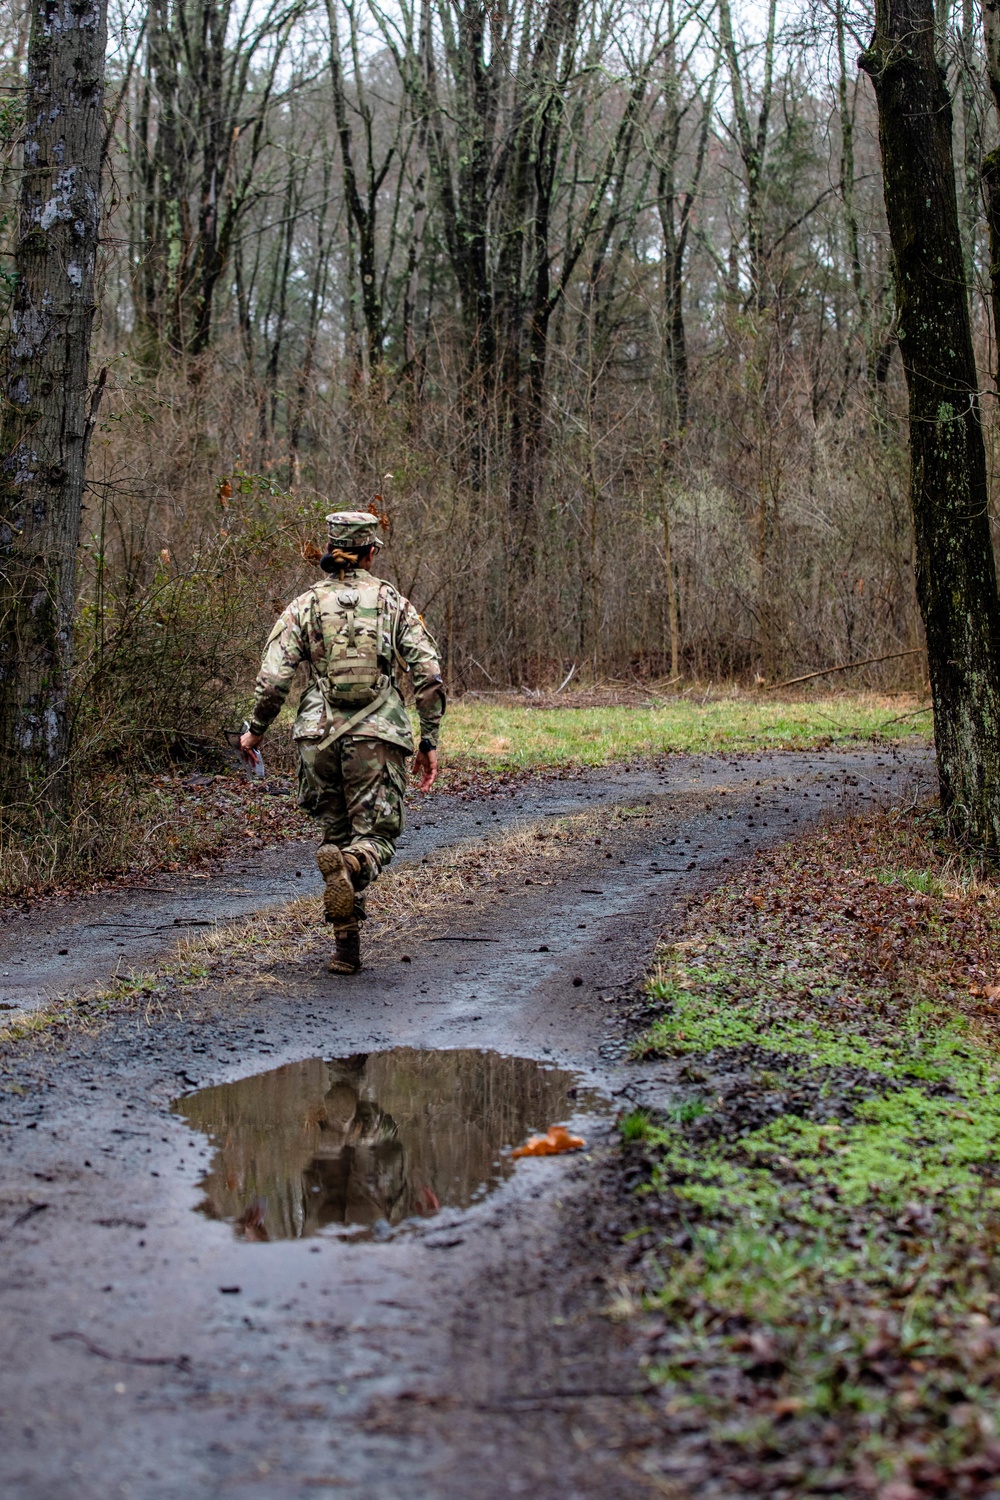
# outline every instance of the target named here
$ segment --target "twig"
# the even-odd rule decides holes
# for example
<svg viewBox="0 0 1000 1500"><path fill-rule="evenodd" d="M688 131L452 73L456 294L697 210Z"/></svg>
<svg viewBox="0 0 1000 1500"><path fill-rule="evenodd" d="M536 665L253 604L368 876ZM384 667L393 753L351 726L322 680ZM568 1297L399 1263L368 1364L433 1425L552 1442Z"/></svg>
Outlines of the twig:
<svg viewBox="0 0 1000 1500"><path fill-rule="evenodd" d="M762 690L775 690L798 684L815 678L847 670L856 667L883 662L926 652L925 646L908 650L831 666L773 684L762 684Z"/></svg>
<svg viewBox="0 0 1000 1500"><path fill-rule="evenodd" d="M96 1356L109 1360L143 1366L173 1366L180 1370L187 1370L190 1366L190 1357L186 1355L155 1357L150 1357L126 1354L118 1354L105 1350L79 1331L67 1331L51 1335L51 1341L58 1342L74 1340L82 1343L88 1351Z"/></svg>
<svg viewBox="0 0 1000 1500"><path fill-rule="evenodd" d="M922 707L905 714L897 716L886 721L881 727L884 728L890 725L926 712L931 712L933 705L926 705Z"/></svg>
<svg viewBox="0 0 1000 1500"><path fill-rule="evenodd" d="M37 1214L47 1209L49 1205L44 1202L32 1203L32 1204L12 1221L1 1238L5 1238L14 1230Z"/></svg>
<svg viewBox="0 0 1000 1500"><path fill-rule="evenodd" d="M574 662L569 672L556 690L557 694L562 692L564 688L568 685L575 673L577 666L576 662Z"/></svg>
<svg viewBox="0 0 1000 1500"><path fill-rule="evenodd" d="M485 667L475 658L470 655L469 659L473 665L477 667L491 683L495 683L495 678L492 677Z"/></svg>
<svg viewBox="0 0 1000 1500"><path fill-rule="evenodd" d="M425 940L429 942L466 942L497 943L501 940L495 938L478 936L450 935L443 935L431 937Z"/></svg>

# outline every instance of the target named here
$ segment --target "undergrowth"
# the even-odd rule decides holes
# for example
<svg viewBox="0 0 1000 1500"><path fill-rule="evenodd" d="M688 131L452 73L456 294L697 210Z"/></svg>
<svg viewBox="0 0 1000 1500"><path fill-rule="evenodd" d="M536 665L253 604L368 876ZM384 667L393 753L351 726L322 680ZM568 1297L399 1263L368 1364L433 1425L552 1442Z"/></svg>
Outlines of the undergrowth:
<svg viewBox="0 0 1000 1500"><path fill-rule="evenodd" d="M1000 894L994 884L960 868L928 819L877 816L828 831L755 861L748 874L704 903L678 942L662 950L646 986L653 1021L635 1050L646 1058L672 1059L686 1100L670 1114L627 1117L623 1134L640 1161L641 1277L650 1321L648 1367L666 1397L666 1421L679 1433L678 1472L720 1474L752 1494L907 1497L1000 1493L1000 1055Z"/></svg>

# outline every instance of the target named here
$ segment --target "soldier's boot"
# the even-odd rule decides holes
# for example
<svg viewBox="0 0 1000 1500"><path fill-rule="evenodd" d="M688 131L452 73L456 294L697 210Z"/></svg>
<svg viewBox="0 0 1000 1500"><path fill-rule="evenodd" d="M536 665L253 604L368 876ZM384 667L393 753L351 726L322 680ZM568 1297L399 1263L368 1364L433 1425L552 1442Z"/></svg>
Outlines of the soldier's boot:
<svg viewBox="0 0 1000 1500"><path fill-rule="evenodd" d="M334 924L344 924L353 918L355 895L352 871L340 849L335 844L323 843L317 852L317 863L325 882L325 890L323 900L325 921ZM348 856L353 865L357 863L355 856Z"/></svg>
<svg viewBox="0 0 1000 1500"><path fill-rule="evenodd" d="M338 924L335 928L335 952L328 965L329 972L347 975L358 972L362 968L360 949L360 924L355 920L345 924Z"/></svg>

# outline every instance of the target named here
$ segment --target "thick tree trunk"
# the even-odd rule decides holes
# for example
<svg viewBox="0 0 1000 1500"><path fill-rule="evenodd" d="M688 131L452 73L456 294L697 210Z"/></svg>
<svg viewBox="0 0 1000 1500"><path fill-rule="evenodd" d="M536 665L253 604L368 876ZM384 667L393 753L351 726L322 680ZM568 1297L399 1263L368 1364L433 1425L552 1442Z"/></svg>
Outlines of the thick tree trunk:
<svg viewBox="0 0 1000 1500"><path fill-rule="evenodd" d="M951 104L935 54L934 14L931 0L878 0L874 40L859 62L873 80L877 98L886 208L895 265L899 338L909 394L911 485L918 597L926 633L942 805L955 831L980 847L1000 851L1000 605L989 526L986 466L954 176Z"/></svg>
<svg viewBox="0 0 1000 1500"><path fill-rule="evenodd" d="M88 357L95 302L94 276L100 213L100 180L105 131L103 115L107 0L33 0L23 150L24 160L10 344L7 351L0 447L0 797L6 806L39 796L56 808L61 798L65 755L77 546L86 454Z"/></svg>

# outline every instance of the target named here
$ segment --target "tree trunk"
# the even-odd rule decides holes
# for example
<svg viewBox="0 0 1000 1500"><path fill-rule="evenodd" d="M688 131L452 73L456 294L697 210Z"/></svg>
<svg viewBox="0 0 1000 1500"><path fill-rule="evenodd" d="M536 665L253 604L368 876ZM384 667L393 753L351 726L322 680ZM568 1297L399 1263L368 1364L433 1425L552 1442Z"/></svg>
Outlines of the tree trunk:
<svg viewBox="0 0 1000 1500"><path fill-rule="evenodd" d="M76 553L86 458L88 357L95 304L95 268L100 212L100 181L105 132L103 117L107 0L79 0L72 6L33 0L23 147L24 166L15 257L17 276L12 308L12 336L7 349L0 448L0 801L7 806L34 798L56 811L64 797L68 691L71 665Z"/></svg>
<svg viewBox="0 0 1000 1500"><path fill-rule="evenodd" d="M995 149L985 156L982 165L982 179L990 246L990 275L994 349L994 380L1000 387L1000 150ZM996 114L1000 119L1000 0L983 0L982 13L987 71Z"/></svg>
<svg viewBox="0 0 1000 1500"><path fill-rule="evenodd" d="M899 338L908 388L912 502L918 597L926 633L942 806L955 832L994 852L1000 849L1000 603L990 534L986 467L954 175L951 102L936 58L933 0L878 0L873 41L859 63L872 77L877 99L886 209L895 266Z"/></svg>

